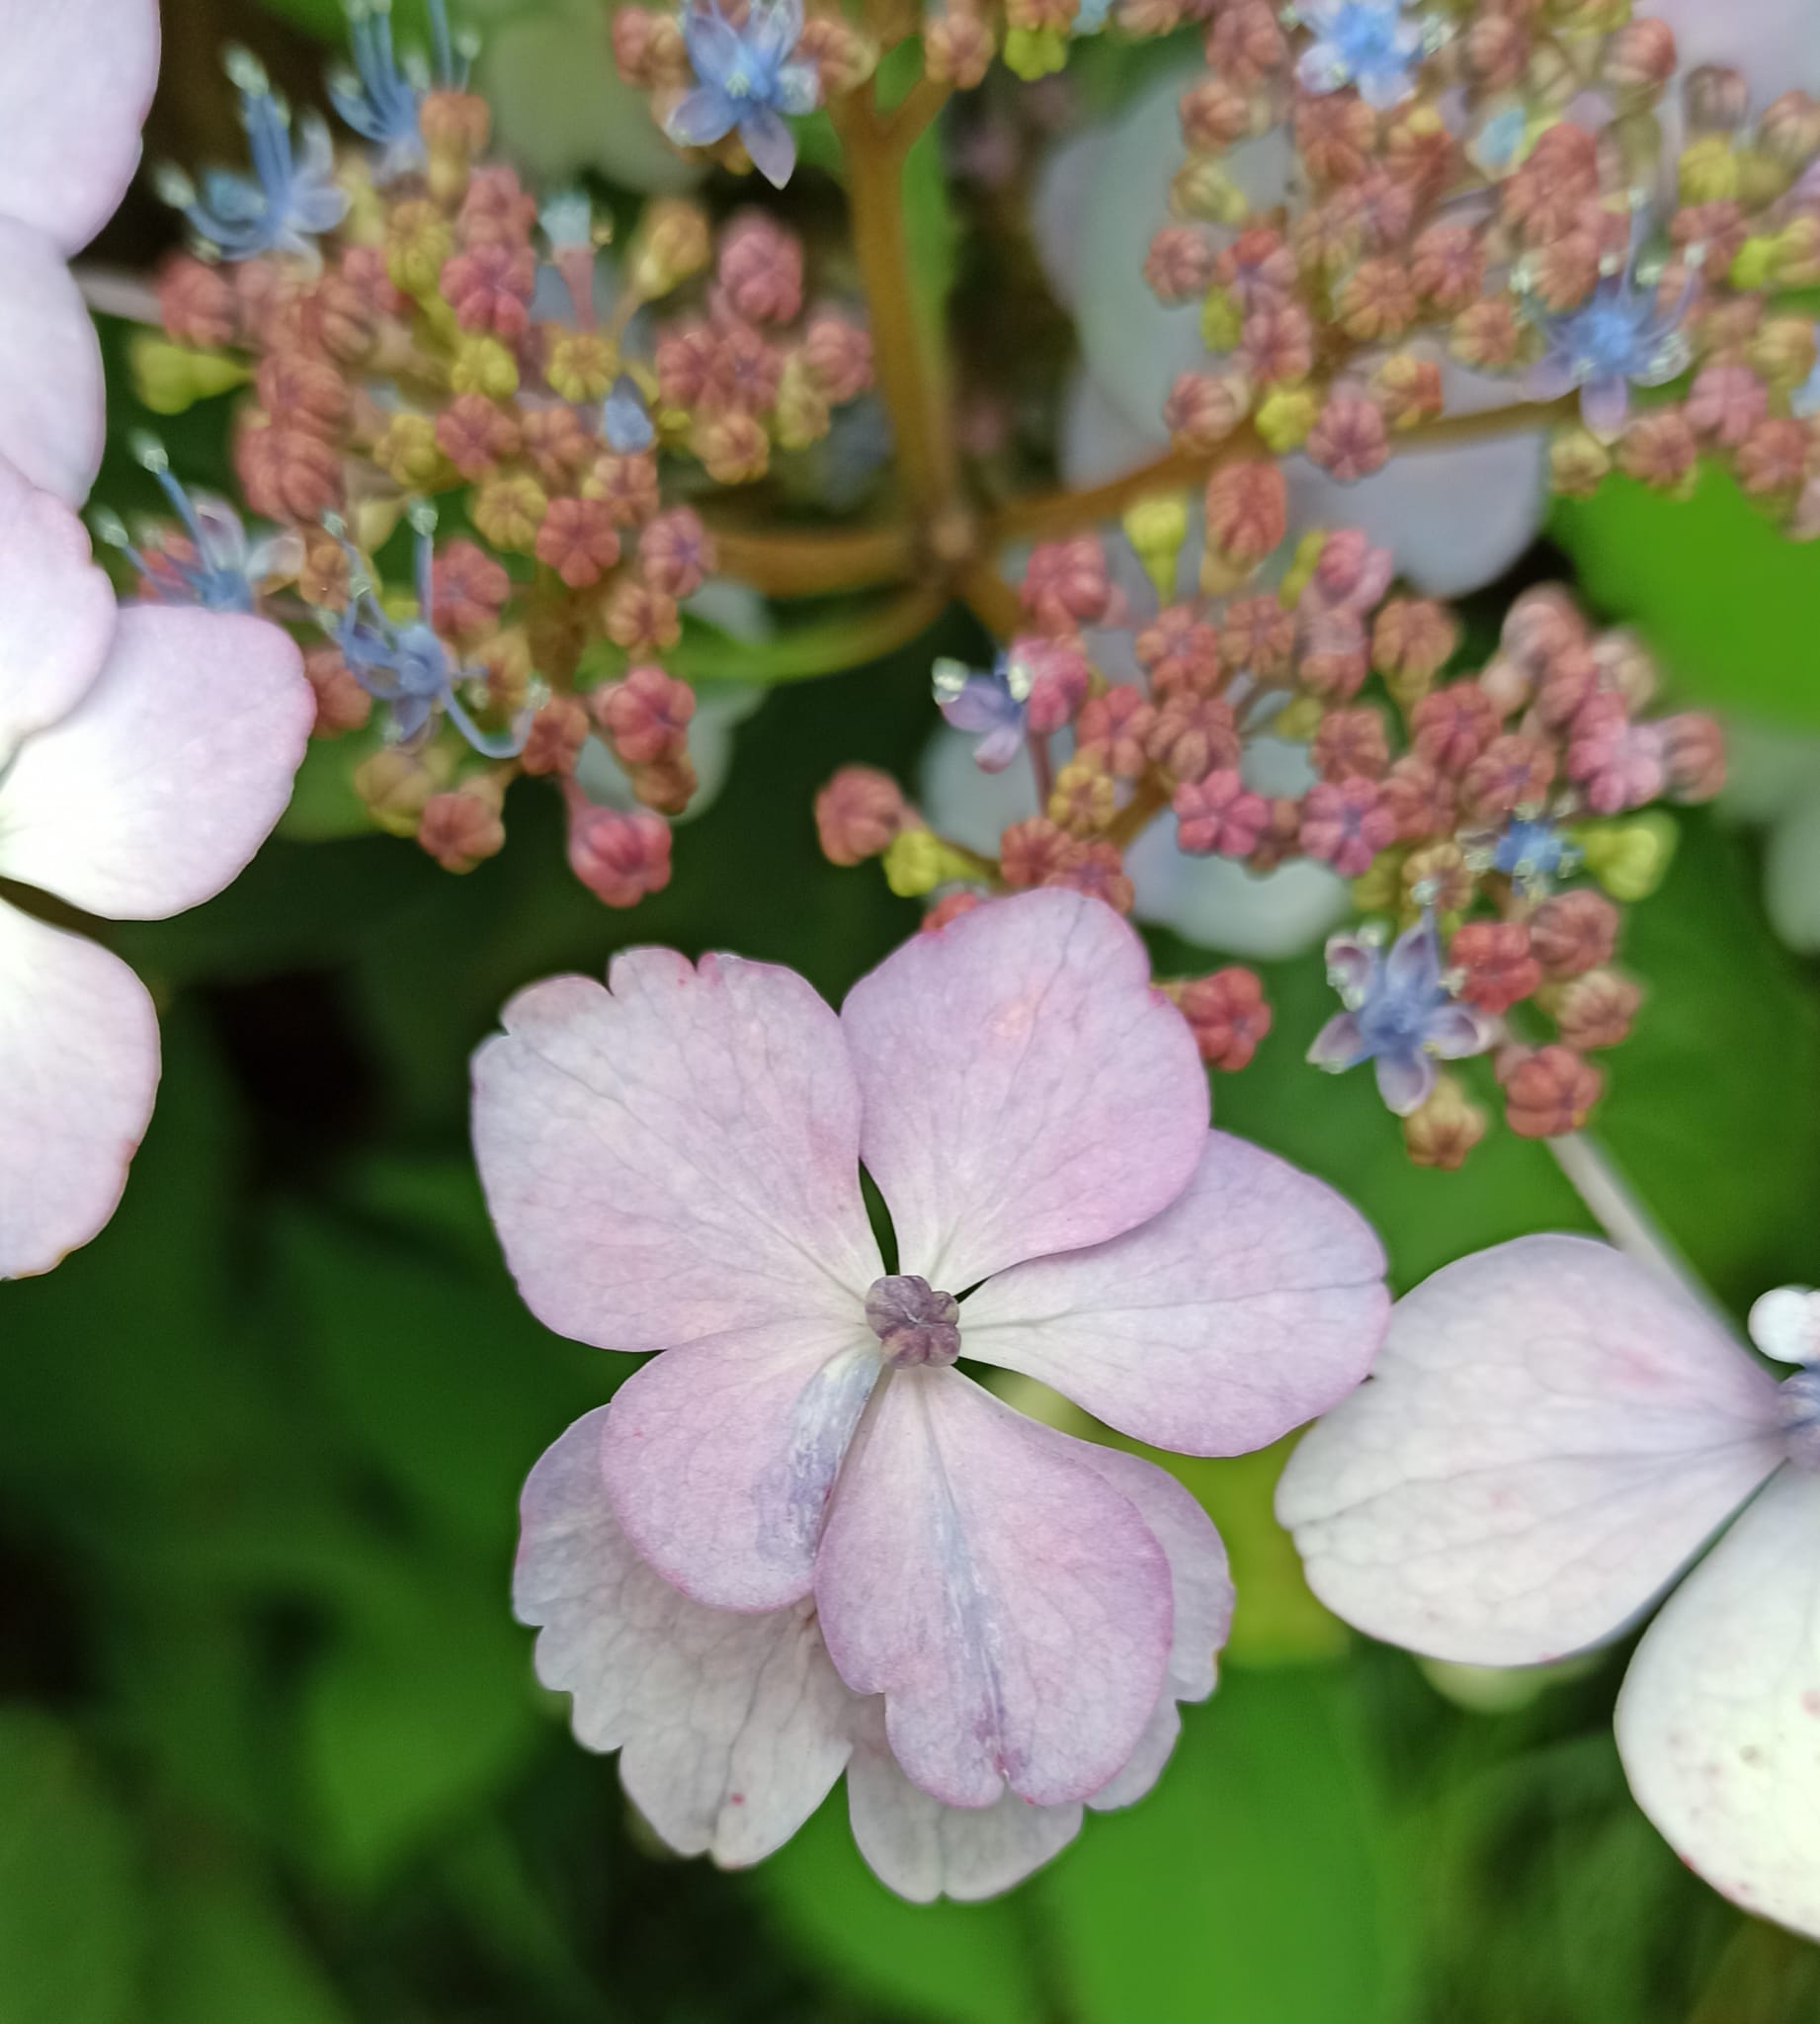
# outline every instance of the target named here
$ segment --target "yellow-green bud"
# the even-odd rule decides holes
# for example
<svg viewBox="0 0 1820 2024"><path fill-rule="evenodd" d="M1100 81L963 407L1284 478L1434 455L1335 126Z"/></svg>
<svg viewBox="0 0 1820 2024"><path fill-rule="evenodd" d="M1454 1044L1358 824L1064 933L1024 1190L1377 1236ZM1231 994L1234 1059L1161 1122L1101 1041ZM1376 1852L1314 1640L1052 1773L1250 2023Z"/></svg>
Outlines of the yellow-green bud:
<svg viewBox="0 0 1820 2024"><path fill-rule="evenodd" d="M1239 341L1242 330L1242 309L1236 298L1229 290L1212 286L1203 298L1200 315L1200 333L1203 344L1211 352L1229 352Z"/></svg>
<svg viewBox="0 0 1820 2024"><path fill-rule="evenodd" d="M1319 403L1314 395L1305 388L1277 388L1257 408L1255 422L1259 435L1273 452L1282 455L1299 448L1311 432L1320 412Z"/></svg>
<svg viewBox="0 0 1820 2024"><path fill-rule="evenodd" d="M1176 493L1138 500L1123 516L1122 526L1126 538L1158 593L1159 603L1168 604L1174 596L1181 551L1188 530L1187 495Z"/></svg>
<svg viewBox="0 0 1820 2024"><path fill-rule="evenodd" d="M1626 820L1586 825L1571 833L1584 854L1586 868L1613 898L1628 903L1643 900L1656 890L1669 869L1679 837L1678 825L1666 812L1654 810Z"/></svg>
<svg viewBox="0 0 1820 2024"><path fill-rule="evenodd" d="M900 830L887 847L881 860L889 890L901 897L921 897L945 883L977 876L980 868L974 861L947 845L929 829L916 827Z"/></svg>
<svg viewBox="0 0 1820 2024"><path fill-rule="evenodd" d="M1024 81L1033 81L1061 70L1067 64L1068 41L1058 30L1011 28L1006 37L1002 55L1008 67Z"/></svg>
<svg viewBox="0 0 1820 2024"><path fill-rule="evenodd" d="M129 347L129 361L134 389L142 405L156 413L166 415L180 414L196 403L251 381L252 370L223 352L194 349L178 345L145 330L135 335Z"/></svg>

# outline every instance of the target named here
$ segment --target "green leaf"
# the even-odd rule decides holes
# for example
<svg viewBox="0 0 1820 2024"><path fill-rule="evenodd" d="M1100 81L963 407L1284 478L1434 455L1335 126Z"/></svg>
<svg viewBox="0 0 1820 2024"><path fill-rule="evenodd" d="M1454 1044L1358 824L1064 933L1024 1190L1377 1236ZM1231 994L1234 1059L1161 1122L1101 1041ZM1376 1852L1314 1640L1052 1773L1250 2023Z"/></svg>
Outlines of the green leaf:
<svg viewBox="0 0 1820 2024"><path fill-rule="evenodd" d="M1208 1705L1185 1711L1184 1734L1154 1793L1131 1809L1089 1817L1080 1840L1037 1884L1060 1960L1054 1974L1081 2024L1384 2024L1403 2019L1407 1907L1400 1869L1388 1859L1387 1821L1363 1747L1363 1713L1352 1677L1335 1668L1229 1674Z"/></svg>
<svg viewBox="0 0 1820 2024"><path fill-rule="evenodd" d="M348 2024L350 2013L276 1899L253 1871L223 1865L201 1873L181 1872L169 1879L160 1897L147 2024Z"/></svg>
<svg viewBox="0 0 1820 2024"><path fill-rule="evenodd" d="M952 2024L1044 2024L1033 1931L1025 1908L1016 1898L975 1905L910 1905L884 1889L866 1866L851 1838L844 1788L838 1789L794 1839L754 1874L754 1885L797 1944L833 1978L864 1996L890 2003L907 2015Z"/></svg>
<svg viewBox="0 0 1820 2024"><path fill-rule="evenodd" d="M0 1708L0 2024L131 2024L138 2014L136 1995L143 1918L136 1851L128 1823L103 1789L73 1732L33 1709Z"/></svg>
<svg viewBox="0 0 1820 2024"><path fill-rule="evenodd" d="M1811 643L1820 632L1820 544L1794 542L1744 498L1728 475L1708 464L1691 501L1669 501L1633 480L1613 475L1589 501L1557 500L1548 531L1574 558L1586 594L1610 617L1636 625L1662 658L1673 687L1720 708L1752 712L1805 726L1820 726L1820 681L1816 681Z"/></svg>

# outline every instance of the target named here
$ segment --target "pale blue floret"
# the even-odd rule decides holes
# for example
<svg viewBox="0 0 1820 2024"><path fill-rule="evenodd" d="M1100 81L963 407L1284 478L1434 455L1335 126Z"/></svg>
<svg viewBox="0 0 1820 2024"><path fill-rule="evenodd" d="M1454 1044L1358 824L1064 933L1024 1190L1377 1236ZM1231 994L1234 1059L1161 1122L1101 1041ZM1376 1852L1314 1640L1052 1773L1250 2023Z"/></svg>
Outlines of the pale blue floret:
<svg viewBox="0 0 1820 2024"><path fill-rule="evenodd" d="M1103 30L1112 5L1112 0L1080 0L1070 29L1073 35L1079 37L1097 34Z"/></svg>
<svg viewBox="0 0 1820 2024"><path fill-rule="evenodd" d="M202 244L224 260L240 261L275 252L316 261L315 238L340 223L350 200L335 182L333 150L327 126L312 115L299 123L299 146L293 150L289 108L272 93L261 65L243 50L228 57L228 75L240 89L242 122L248 135L251 175L214 168L204 173L200 193L180 171L167 171L160 180L162 195L182 211Z"/></svg>
<svg viewBox="0 0 1820 2024"><path fill-rule="evenodd" d="M976 671L953 659L937 659L933 672L934 697L945 718L954 728L980 735L972 756L980 770L991 773L1005 770L1023 747L1032 678L1028 666L1016 657L1002 652L988 671Z"/></svg>
<svg viewBox="0 0 1820 2024"><path fill-rule="evenodd" d="M655 429L645 400L636 380L628 374L620 374L602 403L602 427L607 444L617 455L633 455L650 449L655 441Z"/></svg>
<svg viewBox="0 0 1820 2024"><path fill-rule="evenodd" d="M1798 418L1805 419L1820 413L1820 322L1814 325L1814 336L1816 347L1816 364L1804 381L1790 396L1790 412Z"/></svg>
<svg viewBox="0 0 1820 2024"><path fill-rule="evenodd" d="M1530 397L1547 401L1580 390L1582 417L1591 431L1607 439L1617 435L1627 417L1630 385L1655 386L1681 376L1691 360L1691 343L1681 327L1696 286L1692 273L1675 302L1665 309L1659 306L1655 285L1640 282L1635 271L1640 223L1624 266L1603 276L1585 302L1559 313L1533 312L1547 349L1529 377Z"/></svg>
<svg viewBox="0 0 1820 2024"><path fill-rule="evenodd" d="M744 25L733 27L712 0L692 0L681 17L685 46L698 83L670 115L665 131L683 145L711 145L735 129L759 171L778 189L786 185L795 162L794 141L781 115L804 115L816 106L820 85L813 65L791 60L802 31L802 0L754 0Z"/></svg>
<svg viewBox="0 0 1820 2024"><path fill-rule="evenodd" d="M1296 13L1316 39L1298 60L1296 76L1303 91L1324 96L1351 84L1371 107L1386 111L1405 101L1416 88L1415 72L1426 47L1424 28L1405 17L1402 0L1301 0Z"/></svg>
<svg viewBox="0 0 1820 2024"><path fill-rule="evenodd" d="M430 730L438 714L446 715L476 753L492 758L513 757L523 746L529 717L505 732L486 732L476 724L456 694L459 684L483 678L482 671L465 667L456 661L431 626L434 515L425 508L413 513L419 616L403 622L392 620L381 607L358 550L343 540L350 566L349 600L344 612L318 615L352 673L367 692L390 708L390 734L401 743L416 740Z"/></svg>
<svg viewBox="0 0 1820 2024"><path fill-rule="evenodd" d="M1475 1008L1453 999L1442 970L1440 938L1432 916L1427 917L1398 937L1386 955L1378 943L1363 935L1343 934L1330 938L1326 950L1329 977L1347 1007L1324 1027L1307 1054L1309 1061L1336 1073L1371 1059L1380 1095L1391 1112L1407 1117L1432 1093L1437 1079L1436 1058L1458 1058L1481 1053L1491 1040L1489 1025Z"/></svg>
<svg viewBox="0 0 1820 2024"><path fill-rule="evenodd" d="M212 611L252 613L258 609L262 591L277 579L294 574L302 559L302 544L295 534L286 530L252 543L242 522L225 500L192 495L171 472L165 453L153 442L138 448L139 460L156 479L178 517L194 552L190 557L159 548L149 556L128 540L124 527L111 516L98 519L98 533L126 556L141 577L141 594L156 603L194 604Z"/></svg>
<svg viewBox="0 0 1820 2024"><path fill-rule="evenodd" d="M381 182L422 167L426 157L420 120L422 99L431 88L458 90L466 86L467 66L451 38L444 0L428 0L433 48L429 63L416 51L399 61L392 44L389 0L347 0L352 67L339 69L327 80L330 99L346 125L381 149L376 174Z"/></svg>

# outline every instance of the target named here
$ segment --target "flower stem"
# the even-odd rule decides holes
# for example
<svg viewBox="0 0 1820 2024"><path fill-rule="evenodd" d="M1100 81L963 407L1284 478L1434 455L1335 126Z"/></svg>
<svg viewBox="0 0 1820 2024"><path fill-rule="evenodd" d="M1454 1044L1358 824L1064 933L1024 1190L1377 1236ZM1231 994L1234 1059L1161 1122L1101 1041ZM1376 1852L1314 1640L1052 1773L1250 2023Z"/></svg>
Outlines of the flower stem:
<svg viewBox="0 0 1820 2024"><path fill-rule="evenodd" d="M817 530L791 534L763 534L713 525L717 573L730 575L768 596L789 597L870 589L905 583L915 575L916 542L909 526L899 523L868 528Z"/></svg>
<svg viewBox="0 0 1820 2024"><path fill-rule="evenodd" d="M960 505L958 464L944 380L930 355L929 332L911 283L901 175L907 147L938 106L913 94L890 126L880 122L869 86L830 101L828 111L844 151L855 249L869 305L876 379L893 426L896 462L913 510L925 526L953 513ZM899 142L900 126L910 138Z"/></svg>
<svg viewBox="0 0 1820 2024"><path fill-rule="evenodd" d="M1662 1276L1729 1331L1732 1322L1657 1224L1599 1142L1582 1132L1546 1138L1545 1142L1566 1179L1613 1244Z"/></svg>

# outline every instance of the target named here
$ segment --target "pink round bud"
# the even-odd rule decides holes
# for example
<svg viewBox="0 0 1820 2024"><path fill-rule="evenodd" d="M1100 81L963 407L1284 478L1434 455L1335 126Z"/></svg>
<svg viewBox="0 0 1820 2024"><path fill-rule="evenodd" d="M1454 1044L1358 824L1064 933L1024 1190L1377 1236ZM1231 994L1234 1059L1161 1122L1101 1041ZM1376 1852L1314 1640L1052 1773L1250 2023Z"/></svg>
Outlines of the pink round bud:
<svg viewBox="0 0 1820 2024"><path fill-rule="evenodd" d="M1212 473L1205 490L1206 535L1209 550L1229 566L1247 571L1261 563L1283 540L1287 522L1286 482L1282 471L1275 463L1248 461L1230 464Z"/></svg>
<svg viewBox="0 0 1820 2024"><path fill-rule="evenodd" d="M1734 364L1714 363L1704 367L1694 381L1684 412L1696 433L1732 450L1739 446L1768 412L1768 392L1761 380L1747 367Z"/></svg>
<svg viewBox="0 0 1820 2024"><path fill-rule="evenodd" d="M526 775L565 777L572 773L589 730L588 711L581 700L571 695L555 695L535 714L518 760Z"/></svg>
<svg viewBox="0 0 1820 2024"><path fill-rule="evenodd" d="M1351 483L1379 469L1389 457L1388 435L1382 411L1364 391L1337 387L1329 396L1304 445L1307 457L1341 483Z"/></svg>
<svg viewBox="0 0 1820 2024"><path fill-rule="evenodd" d="M619 560L620 543L603 502L592 498L558 498L551 500L538 533L534 552L538 560L553 569L570 590L580 590L597 582Z"/></svg>
<svg viewBox="0 0 1820 2024"><path fill-rule="evenodd" d="M1397 840L1406 841L1447 834L1453 828L1456 812L1454 786L1450 777L1442 773L1431 761L1413 752L1395 760L1381 785L1381 804L1395 821Z"/></svg>
<svg viewBox="0 0 1820 2024"><path fill-rule="evenodd" d="M749 210L736 213L722 230L716 268L716 285L735 315L750 323L789 323L797 317L802 303L803 257L801 244L794 234L786 231L761 211Z"/></svg>
<svg viewBox="0 0 1820 2024"><path fill-rule="evenodd" d="M464 479L474 483L491 474L497 465L516 454L520 446L520 431L513 417L481 393L476 391L458 394L435 419L435 440L438 448Z"/></svg>
<svg viewBox="0 0 1820 2024"><path fill-rule="evenodd" d="M686 753L688 728L696 708L696 696L688 684L670 677L660 666L634 666L623 679L597 690L591 702L595 720L621 762L629 767L647 765L678 757Z"/></svg>
<svg viewBox="0 0 1820 2024"><path fill-rule="evenodd" d="M1326 711L1310 746L1309 758L1320 778L1335 782L1355 775L1380 780L1390 764L1387 737L1383 720L1377 709L1367 706L1355 709Z"/></svg>
<svg viewBox="0 0 1820 2024"><path fill-rule="evenodd" d="M1211 277L1215 252L1199 228L1185 225L1167 225L1154 235L1144 265L1144 278L1155 295L1167 304L1188 302L1205 292Z"/></svg>
<svg viewBox="0 0 1820 2024"><path fill-rule="evenodd" d="M803 340L802 359L811 378L831 402L842 403L853 399L872 382L872 345L869 330L837 312L821 311L811 318Z"/></svg>
<svg viewBox="0 0 1820 2024"><path fill-rule="evenodd" d="M1074 854L1044 881L1046 886L1066 887L1100 899L1121 914L1128 913L1135 900L1132 883L1123 870L1122 857L1117 845L1103 839L1076 845Z"/></svg>
<svg viewBox="0 0 1820 2024"><path fill-rule="evenodd" d="M1190 689L1175 689L1164 695L1145 742L1148 755L1170 781L1179 784L1200 780L1212 770L1236 768L1240 757L1241 742L1232 706L1221 697L1200 695Z"/></svg>
<svg viewBox="0 0 1820 2024"><path fill-rule="evenodd" d="M1222 674L1218 634L1214 627L1191 605L1179 604L1163 608L1152 623L1137 633L1134 643L1135 658L1148 673L1153 694L1161 699L1177 692L1210 696L1218 690Z"/></svg>
<svg viewBox="0 0 1820 2024"><path fill-rule="evenodd" d="M1276 681L1288 671L1296 641L1295 619L1274 595L1261 595L1230 601L1225 608L1219 633L1220 652L1226 665L1247 670L1260 681Z"/></svg>
<svg viewBox="0 0 1820 2024"><path fill-rule="evenodd" d="M1076 727L1077 754L1097 754L1110 774L1117 778L1135 780L1143 773L1148 755L1147 747L1157 720L1157 710L1138 689L1118 684L1088 700L1080 711Z"/></svg>
<svg viewBox="0 0 1820 2024"><path fill-rule="evenodd" d="M1368 640L1362 619L1350 607L1333 609L1318 608L1303 622L1295 666L1296 680L1309 696L1325 701L1342 702L1351 698L1365 682L1369 667Z"/></svg>
<svg viewBox="0 0 1820 2024"><path fill-rule="evenodd" d="M1384 605L1375 616L1371 640L1372 665L1386 678L1398 700L1415 701L1454 652L1458 639L1458 627L1445 607L1433 599L1398 598Z"/></svg>
<svg viewBox="0 0 1820 2024"><path fill-rule="evenodd" d="M951 5L927 24L924 34L925 61L929 78L939 83L951 83L962 91L975 89L984 80L997 46L990 29L980 18L965 8Z"/></svg>
<svg viewBox="0 0 1820 2024"><path fill-rule="evenodd" d="M1177 819L1177 844L1183 852L1197 855L1213 854L1235 858L1248 858L1257 847L1269 820L1270 808L1265 798L1247 789L1236 769L1220 769L1207 774L1203 779L1177 787L1171 803Z"/></svg>
<svg viewBox="0 0 1820 2024"><path fill-rule="evenodd" d="M1494 821L1542 802L1555 775L1555 754L1541 738L1511 732L1494 738L1484 751L1466 767L1460 784L1459 804L1466 813L1482 821Z"/></svg>
<svg viewBox="0 0 1820 2024"><path fill-rule="evenodd" d="M372 699L355 677L337 647L324 645L312 649L303 657L303 670L314 694L315 716L311 735L320 738L331 738L366 725L371 714Z"/></svg>
<svg viewBox="0 0 1820 2024"><path fill-rule="evenodd" d="M1582 974L1608 962L1615 947L1619 918L1617 906L1605 895L1586 886L1554 895L1542 902L1529 920L1530 949L1550 976L1557 979Z"/></svg>
<svg viewBox="0 0 1820 2024"><path fill-rule="evenodd" d="M1056 632L1072 632L1081 625L1094 623L1106 617L1112 594L1101 542L1089 535L1040 545L1031 552L1020 594L1024 608L1039 626Z"/></svg>
<svg viewBox="0 0 1820 2024"><path fill-rule="evenodd" d="M1084 646L1077 636L1051 638L1034 635L1015 638L1009 650L1012 662L1021 664L1031 683L1025 707L1027 729L1037 736L1051 735L1072 721L1087 698L1092 675Z"/></svg>
<svg viewBox="0 0 1820 2024"><path fill-rule="evenodd" d="M1529 929L1522 921L1469 921L1455 931L1448 949L1448 964L1461 973L1456 995L1496 1016L1531 995L1542 982L1542 969L1531 954Z"/></svg>
<svg viewBox="0 0 1820 2024"><path fill-rule="evenodd" d="M642 525L656 515L660 501L655 459L648 453L624 455L609 453L597 458L583 488L588 495L602 498L614 525L620 529Z"/></svg>
<svg viewBox="0 0 1820 2024"><path fill-rule="evenodd" d="M254 514L271 519L314 523L342 501L342 463L333 446L311 431L284 426L255 408L243 411L233 441L233 462L245 502Z"/></svg>
<svg viewBox="0 0 1820 2024"><path fill-rule="evenodd" d="M1663 756L1670 794L1677 801L1697 802L1711 800L1723 788L1726 772L1724 733L1715 719L1703 714L1689 713L1667 718L1657 726L1663 741Z"/></svg>
<svg viewBox="0 0 1820 2024"><path fill-rule="evenodd" d="M234 289L219 267L207 264L184 253L169 256L159 269L156 285L160 318L166 334L176 343L207 349L222 348L235 340L240 326L239 303Z"/></svg>
<svg viewBox="0 0 1820 2024"><path fill-rule="evenodd" d="M432 623L436 631L456 639L490 631L511 592L511 580L505 568L470 540L459 537L436 550L432 567Z"/></svg>
<svg viewBox="0 0 1820 2024"><path fill-rule="evenodd" d="M1235 1072L1248 1064L1272 1025L1272 1012L1259 977L1248 969L1233 965L1201 977L1188 979L1171 991L1194 1036L1202 1060L1216 1069Z"/></svg>
<svg viewBox="0 0 1820 2024"><path fill-rule="evenodd" d="M464 331L492 333L511 345L517 343L529 328L529 304L536 277L536 260L528 244L501 238L476 245L451 258L442 268L439 288Z"/></svg>
<svg viewBox="0 0 1820 2024"><path fill-rule="evenodd" d="M1007 886L1017 891L1049 884L1054 876L1072 862L1082 846L1047 817L1037 816L1006 827L1000 839L1000 875Z"/></svg>
<svg viewBox="0 0 1820 2024"><path fill-rule="evenodd" d="M919 928L922 933L938 933L951 921L974 910L986 901L989 895L977 887L959 886L947 892L925 912Z"/></svg>
<svg viewBox="0 0 1820 2024"><path fill-rule="evenodd" d="M668 884L671 871L671 829L661 817L644 809L627 813L592 804L569 783L566 788L569 813L567 857L572 871L579 881L608 906L625 909Z"/></svg>
<svg viewBox="0 0 1820 2024"><path fill-rule="evenodd" d="M1582 1128L1602 1092L1600 1072L1568 1047L1555 1043L1519 1058L1503 1076L1507 1119L1512 1130L1526 1138L1557 1137Z"/></svg>
<svg viewBox="0 0 1820 2024"><path fill-rule="evenodd" d="M1604 81L1620 91L1651 93L1659 92L1675 75L1677 56L1674 35L1666 23L1657 18L1636 18L1617 30L1605 44L1603 68Z"/></svg>
<svg viewBox="0 0 1820 2024"><path fill-rule="evenodd" d="M609 639L630 654L661 652L675 645L680 635L680 622L675 600L637 581L619 581L607 597L603 610L603 623Z"/></svg>
<svg viewBox="0 0 1820 2024"><path fill-rule="evenodd" d="M659 515L645 527L638 541L639 566L645 581L656 591L680 599L694 595L714 565L715 555L711 539L696 512L681 506Z"/></svg>
<svg viewBox="0 0 1820 2024"><path fill-rule="evenodd" d="M1377 782L1356 776L1340 782L1319 782L1302 797L1299 840L1304 855L1330 864L1341 877L1357 878L1366 871L1379 852L1396 840L1396 819L1384 804Z"/></svg>
<svg viewBox="0 0 1820 2024"><path fill-rule="evenodd" d="M1235 376L1189 372L1178 375L1165 401L1163 419L1176 446L1193 455L1210 454L1244 419L1248 394L1243 380Z"/></svg>
<svg viewBox="0 0 1820 2024"><path fill-rule="evenodd" d="M1417 753L1442 770L1461 774L1499 732L1500 720L1491 699L1472 681L1458 681L1436 691L1416 702L1409 718L1413 746Z"/></svg>
<svg viewBox="0 0 1820 2024"><path fill-rule="evenodd" d="M505 834L500 811L500 790L484 778L460 789L431 795L424 806L417 830L418 844L446 870L464 874L504 848Z"/></svg>
<svg viewBox="0 0 1820 2024"><path fill-rule="evenodd" d="M819 791L814 801L814 816L821 852L833 864L847 868L881 855L912 816L897 782L879 770L856 764L841 768Z"/></svg>
<svg viewBox="0 0 1820 2024"><path fill-rule="evenodd" d="M1581 1052L1617 1046L1627 1037L1642 995L1639 984L1610 970L1595 970L1573 980L1561 991L1554 1014L1560 1042Z"/></svg>

